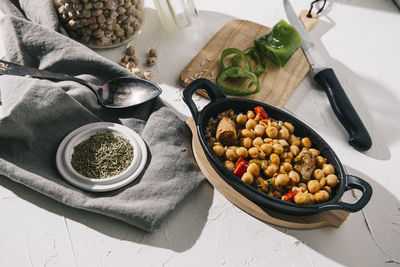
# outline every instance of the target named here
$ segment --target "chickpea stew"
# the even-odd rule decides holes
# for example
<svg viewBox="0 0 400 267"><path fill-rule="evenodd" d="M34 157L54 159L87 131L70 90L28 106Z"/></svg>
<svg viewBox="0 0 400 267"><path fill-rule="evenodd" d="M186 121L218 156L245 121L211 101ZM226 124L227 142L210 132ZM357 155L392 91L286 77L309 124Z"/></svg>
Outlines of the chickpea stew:
<svg viewBox="0 0 400 267"><path fill-rule="evenodd" d="M312 204L327 201L331 196L333 191L340 182L335 173L335 169L319 151L313 147L310 138L295 136L295 127L289 122L276 121L270 117L260 105L253 110L249 110L245 113L236 114L231 109L218 114L217 118L209 120L205 132L208 144L214 153L223 163L225 167L245 183L272 197L298 204Z"/></svg>

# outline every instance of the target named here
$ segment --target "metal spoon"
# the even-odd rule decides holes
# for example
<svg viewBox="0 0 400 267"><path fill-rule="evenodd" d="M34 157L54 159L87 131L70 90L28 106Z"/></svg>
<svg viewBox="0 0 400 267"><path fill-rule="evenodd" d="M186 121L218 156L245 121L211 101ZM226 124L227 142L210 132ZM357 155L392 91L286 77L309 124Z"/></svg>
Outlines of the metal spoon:
<svg viewBox="0 0 400 267"><path fill-rule="evenodd" d="M61 81L75 81L90 88L96 95L100 104L108 108L122 108L134 106L150 100L161 94L161 88L154 83L144 79L127 77L117 78L109 81L102 85L97 85L78 78L66 75L24 66L1 60L0 61L0 75L8 74L9 75L26 76L26 75L37 78Z"/></svg>

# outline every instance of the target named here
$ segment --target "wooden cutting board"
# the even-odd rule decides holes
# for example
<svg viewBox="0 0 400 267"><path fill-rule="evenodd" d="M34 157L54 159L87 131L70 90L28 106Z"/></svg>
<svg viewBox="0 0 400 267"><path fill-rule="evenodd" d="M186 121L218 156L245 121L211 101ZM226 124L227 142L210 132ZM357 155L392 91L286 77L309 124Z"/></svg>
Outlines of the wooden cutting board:
<svg viewBox="0 0 400 267"><path fill-rule="evenodd" d="M265 222L273 224L278 226L295 229L311 229L323 227L330 227L339 228L349 215L347 211L339 210L325 211L314 215L304 216L297 216L280 213L269 209L262 209L258 206L235 190L221 178L208 161L199 141L195 124L193 118L191 118L185 123L187 123L192 132L193 137L192 142L193 153L198 164L201 170L211 184L227 199L235 205L247 213Z"/></svg>
<svg viewBox="0 0 400 267"><path fill-rule="evenodd" d="M228 48L236 48L242 50L254 46L253 41L266 34L271 28L249 21L243 20L234 20L229 22L219 30L183 70L180 76L180 83L184 88L192 81L198 78L205 78L210 80L215 83L217 75L220 71L220 58L222 51ZM309 66L302 49L298 49L292 56L286 65L282 68L267 59L266 62L266 71L259 77L261 89L259 93L254 95L248 96L246 98L255 100L269 104L278 107L282 107L288 100L308 72ZM206 91L200 91L199 94L207 97Z"/></svg>

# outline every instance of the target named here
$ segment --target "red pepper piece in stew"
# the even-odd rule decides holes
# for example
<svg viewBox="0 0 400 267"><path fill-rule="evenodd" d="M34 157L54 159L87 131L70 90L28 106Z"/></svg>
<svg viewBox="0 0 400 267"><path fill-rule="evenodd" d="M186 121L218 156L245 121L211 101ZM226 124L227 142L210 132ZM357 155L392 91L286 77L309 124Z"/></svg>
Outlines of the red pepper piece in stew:
<svg viewBox="0 0 400 267"><path fill-rule="evenodd" d="M259 117L261 119L269 119L269 117L265 110L262 108L264 107L258 106L254 108L255 112Z"/></svg>
<svg viewBox="0 0 400 267"><path fill-rule="evenodd" d="M240 178L241 178L246 171L247 169L248 162L244 160L240 157L236 163L235 167L234 174Z"/></svg>
<svg viewBox="0 0 400 267"><path fill-rule="evenodd" d="M289 191L285 194L284 195L282 198L283 201L287 201L289 202L293 201L295 196L298 193L295 191L289 190L291 191Z"/></svg>

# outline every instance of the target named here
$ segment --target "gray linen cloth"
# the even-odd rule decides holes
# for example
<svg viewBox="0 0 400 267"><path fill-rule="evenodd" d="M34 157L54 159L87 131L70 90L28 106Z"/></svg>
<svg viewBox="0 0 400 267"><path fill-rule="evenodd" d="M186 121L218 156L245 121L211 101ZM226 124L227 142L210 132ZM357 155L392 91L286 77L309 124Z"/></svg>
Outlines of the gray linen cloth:
<svg viewBox="0 0 400 267"><path fill-rule="evenodd" d="M168 214L204 180L192 156L190 148L190 135L186 125L169 109L158 98L136 107L123 110L107 110L98 105L95 95L88 88L73 82L55 82L25 77L2 75L0 79L0 93L3 115L0 119L0 174L69 206L106 215L123 221L148 231L156 230ZM18 4L23 13L10 2L1 0L0 8L6 15L0 20L0 30L6 51L6 60L16 63L41 69L73 75L99 84L116 77L132 75L129 71L106 59L57 31L58 25L57 18L50 7L51 1L44 0L22 1ZM56 169L55 156L58 146L64 137L73 130L86 124L99 121L107 121L121 123L137 131L147 143L149 154L148 164L140 177L125 187L110 192L96 193L87 192L73 187L62 178Z"/></svg>

